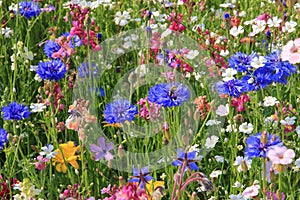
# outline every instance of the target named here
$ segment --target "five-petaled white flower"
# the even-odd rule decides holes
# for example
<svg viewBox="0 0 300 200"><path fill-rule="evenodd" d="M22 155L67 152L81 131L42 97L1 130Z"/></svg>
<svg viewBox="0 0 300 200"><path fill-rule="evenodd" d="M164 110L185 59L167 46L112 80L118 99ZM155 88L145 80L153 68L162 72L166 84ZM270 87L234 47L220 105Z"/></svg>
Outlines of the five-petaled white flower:
<svg viewBox="0 0 300 200"><path fill-rule="evenodd" d="M230 35L234 36L235 37L236 37L240 34L244 33L244 28L242 26L238 26L238 27L235 26L231 28L230 31Z"/></svg>
<svg viewBox="0 0 300 200"><path fill-rule="evenodd" d="M281 19L276 16L272 18L269 18L267 22L269 28L270 27L279 27L281 22L282 22L282 19Z"/></svg>
<svg viewBox="0 0 300 200"><path fill-rule="evenodd" d="M219 140L219 137L214 135L206 139L205 147L208 148L214 148L216 144Z"/></svg>
<svg viewBox="0 0 300 200"><path fill-rule="evenodd" d="M117 16L114 19L115 23L120 26L126 26L124 25L128 24L128 20L132 19L131 18L130 13L127 11L123 11L123 13L120 12L122 11L118 11L115 16Z"/></svg>

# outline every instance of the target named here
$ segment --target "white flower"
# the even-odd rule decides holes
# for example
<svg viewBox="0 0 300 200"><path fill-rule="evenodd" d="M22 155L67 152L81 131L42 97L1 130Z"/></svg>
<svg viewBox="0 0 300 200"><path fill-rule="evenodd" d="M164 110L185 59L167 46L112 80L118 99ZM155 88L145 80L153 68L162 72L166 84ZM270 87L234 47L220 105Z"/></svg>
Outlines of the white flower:
<svg viewBox="0 0 300 200"><path fill-rule="evenodd" d="M237 73L237 70L236 70L232 68L228 68L225 70L226 71L222 73L223 81L224 81L226 82L234 79L234 75L238 74Z"/></svg>
<svg viewBox="0 0 300 200"><path fill-rule="evenodd" d="M255 23L255 19L252 20L246 21L245 20L244 25L251 25Z"/></svg>
<svg viewBox="0 0 300 200"><path fill-rule="evenodd" d="M6 28L1 28L1 34L5 36L7 38L9 38L12 33L13 35L13 30L12 30L8 27L4 27Z"/></svg>
<svg viewBox="0 0 300 200"><path fill-rule="evenodd" d="M256 24L252 25L253 31L253 32L255 35L259 33L264 31L266 26L266 22L263 20L258 20L257 19Z"/></svg>
<svg viewBox="0 0 300 200"><path fill-rule="evenodd" d="M253 125L250 123L245 122L243 123L239 126L239 131L243 133L250 134L252 133L253 129Z"/></svg>
<svg viewBox="0 0 300 200"><path fill-rule="evenodd" d="M258 57L254 57L251 62L251 66L256 69L257 69L264 66L264 63L267 61L264 56L260 56Z"/></svg>
<svg viewBox="0 0 300 200"><path fill-rule="evenodd" d="M300 138L300 125L298 126L297 126L295 130L298 135L298 138Z"/></svg>
<svg viewBox="0 0 300 200"><path fill-rule="evenodd" d="M191 50L188 52L189 53L184 56L189 59L194 59L197 55L198 57L199 51L197 50Z"/></svg>
<svg viewBox="0 0 300 200"><path fill-rule="evenodd" d="M224 162L224 157L222 156L215 156L216 161L222 163Z"/></svg>
<svg viewBox="0 0 300 200"><path fill-rule="evenodd" d="M220 7L225 8L233 8L236 6L234 4L230 3L223 3L225 4L220 4Z"/></svg>
<svg viewBox="0 0 300 200"><path fill-rule="evenodd" d="M140 75L139 76L139 77L143 77L147 74L148 70L148 69L145 64L143 64L141 65L135 69L135 73Z"/></svg>
<svg viewBox="0 0 300 200"><path fill-rule="evenodd" d="M221 121L215 120L208 120L206 124L206 126L217 125L221 123Z"/></svg>
<svg viewBox="0 0 300 200"><path fill-rule="evenodd" d="M237 156L235 161L233 165L236 166L238 166L237 170L240 172L242 171L242 162L244 159L246 166L247 164L248 169L249 169L251 168L252 160L247 158L246 156L245 158L241 156Z"/></svg>
<svg viewBox="0 0 300 200"><path fill-rule="evenodd" d="M229 105L227 104L224 106L225 105L221 105L217 108L216 113L217 115L222 116L227 116L229 113Z"/></svg>
<svg viewBox="0 0 300 200"><path fill-rule="evenodd" d="M230 35L234 36L235 37L236 37L240 34L244 33L244 28L242 26L238 26L238 27L235 26L231 28L230 31Z"/></svg>
<svg viewBox="0 0 300 200"><path fill-rule="evenodd" d="M295 159L295 165L296 167L300 168L300 159L299 157L296 161Z"/></svg>
<svg viewBox="0 0 300 200"><path fill-rule="evenodd" d="M232 194L230 195L229 196L230 200L244 200L244 199L242 195L243 194L238 194L236 195Z"/></svg>
<svg viewBox="0 0 300 200"><path fill-rule="evenodd" d="M211 137L206 139L205 147L206 146L208 148L214 148L219 139L219 137L214 135L212 136Z"/></svg>
<svg viewBox="0 0 300 200"><path fill-rule="evenodd" d="M246 17L246 12L245 11L241 11L239 14L240 17Z"/></svg>
<svg viewBox="0 0 300 200"><path fill-rule="evenodd" d="M279 103L279 102L276 98L271 96L268 96L264 98L263 106L264 105L266 107L273 106L277 103Z"/></svg>
<svg viewBox="0 0 300 200"><path fill-rule="evenodd" d="M34 103L36 104L32 103L30 107L31 111L34 112L43 112L43 111L46 107L47 106L43 103Z"/></svg>
<svg viewBox="0 0 300 200"><path fill-rule="evenodd" d="M226 57L229 53L230 52L226 49L224 52L223 48L220 53L220 54L222 57Z"/></svg>
<svg viewBox="0 0 300 200"><path fill-rule="evenodd" d="M240 182L236 181L232 187L235 188L243 188L244 187Z"/></svg>
<svg viewBox="0 0 300 200"><path fill-rule="evenodd" d="M267 23L269 27L279 27L281 22L282 22L282 19L277 17L276 15L275 17L271 18L268 19Z"/></svg>
<svg viewBox="0 0 300 200"><path fill-rule="evenodd" d="M116 18L115 16L114 20L117 25L124 26L127 24L128 24L128 20L132 19L131 18L130 13L127 11L123 11L123 12L122 14L119 10L116 14Z"/></svg>
<svg viewBox="0 0 300 200"><path fill-rule="evenodd" d="M292 117L287 117L283 120L280 121L281 124L286 125L293 125L295 123L296 117L294 116Z"/></svg>
<svg viewBox="0 0 300 200"><path fill-rule="evenodd" d="M296 29L295 28L297 24L296 22L292 21L288 22L285 22L285 24L282 28L283 33L284 32L286 32L290 33L295 31Z"/></svg>
<svg viewBox="0 0 300 200"><path fill-rule="evenodd" d="M213 171L210 175L210 178L216 178L223 173L222 172L221 170L215 170L217 171Z"/></svg>

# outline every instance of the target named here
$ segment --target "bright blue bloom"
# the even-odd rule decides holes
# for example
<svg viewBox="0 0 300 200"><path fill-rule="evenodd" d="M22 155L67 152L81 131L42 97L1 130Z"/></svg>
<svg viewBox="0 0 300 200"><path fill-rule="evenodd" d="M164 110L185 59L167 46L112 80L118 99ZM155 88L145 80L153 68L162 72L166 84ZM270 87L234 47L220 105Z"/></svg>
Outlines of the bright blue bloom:
<svg viewBox="0 0 300 200"><path fill-rule="evenodd" d="M229 19L230 18L230 14L229 13L225 13L223 17L225 18L223 19Z"/></svg>
<svg viewBox="0 0 300 200"><path fill-rule="evenodd" d="M256 70L255 70L252 76L251 75L247 75L242 78L242 80L245 84L245 88L246 92L253 91L255 91L266 88L268 85L272 83L272 79L271 78L272 74L264 67L262 67Z"/></svg>
<svg viewBox="0 0 300 200"><path fill-rule="evenodd" d="M251 62L253 58L257 57L257 54L254 52L253 51L250 55L244 54L246 53L237 52L228 59L228 64L231 68L235 69L239 72L249 72L250 69L252 69Z"/></svg>
<svg viewBox="0 0 300 200"><path fill-rule="evenodd" d="M179 149L178 148L177 156L177 160L173 161L172 164L174 166L182 166L185 161L184 171L186 171L188 167L191 170L199 170L199 169L195 162L198 161L195 158L195 157L197 153L196 151L190 152L184 152L183 150Z"/></svg>
<svg viewBox="0 0 300 200"><path fill-rule="evenodd" d="M96 76L99 70L99 69L95 63L91 63L91 68L88 63L89 62L83 62L82 64L78 66L78 73L80 77L84 78L85 77L89 77L87 76L91 73L89 72L92 71L92 73L95 77Z"/></svg>
<svg viewBox="0 0 300 200"><path fill-rule="evenodd" d="M227 94L233 97L239 97L242 93L246 91L246 86L245 82L237 79L235 79L225 82L221 81L217 82L215 86L219 94Z"/></svg>
<svg viewBox="0 0 300 200"><path fill-rule="evenodd" d="M58 52L61 48L61 47L57 42L50 40L49 40L45 43L44 48L44 52L48 58L53 58L52 55L54 53Z"/></svg>
<svg viewBox="0 0 300 200"><path fill-rule="evenodd" d="M110 124L117 123L123 123L126 121L130 121L134 120L134 117L137 113L138 115L138 110L137 106L133 105L131 105L129 101L124 99L118 99L107 105L105 110L104 113L104 117L106 121Z"/></svg>
<svg viewBox="0 0 300 200"><path fill-rule="evenodd" d="M1 128L0 131L0 152L4 147L5 143L9 142L8 141L7 138L7 133L5 129Z"/></svg>
<svg viewBox="0 0 300 200"><path fill-rule="evenodd" d="M19 104L14 101L7 106L3 106L2 108L3 116L4 120L21 120L27 118L29 118L29 116L31 113L28 108L28 107L21 104Z"/></svg>
<svg viewBox="0 0 300 200"><path fill-rule="evenodd" d="M145 188L145 184L149 182L151 180L153 180L153 177L151 176L150 175L148 167L145 167L139 170L138 169L133 167L133 178L128 181L129 182L138 182L138 184L142 190L143 189Z"/></svg>
<svg viewBox="0 0 300 200"><path fill-rule="evenodd" d="M19 3L19 13L28 19L31 19L33 17L37 17L41 12L41 10L39 4L35 2L29 1L30 2L24 1Z"/></svg>
<svg viewBox="0 0 300 200"><path fill-rule="evenodd" d="M74 49L76 47L80 47L82 45L82 41L80 40L79 36L75 35L73 36L72 37L70 41L70 45L72 49L73 48ZM70 34L70 32L69 32L62 34L62 36L68 37Z"/></svg>
<svg viewBox="0 0 300 200"><path fill-rule="evenodd" d="M178 83L161 83L163 84L158 84L149 89L148 96L148 100L151 102L156 103L165 107L169 107L178 106L187 101L190 97L190 93L189 89L182 84Z"/></svg>
<svg viewBox="0 0 300 200"><path fill-rule="evenodd" d="M55 157L55 156L58 152L52 150L54 150L54 146L50 144L47 144L47 145L41 148L42 151L38 154L45 156L43 155L46 155L46 158L50 159L54 157Z"/></svg>
<svg viewBox="0 0 300 200"><path fill-rule="evenodd" d="M265 158L268 151L272 148L276 146L281 146L283 145L279 137L278 136L274 136L268 133L267 132L266 141L267 141L264 145L261 140L262 136L262 134L263 133L259 132L255 135L249 136L246 141L246 145L245 154L248 158L259 157L263 157Z"/></svg>
<svg viewBox="0 0 300 200"><path fill-rule="evenodd" d="M36 72L43 80L48 80L52 81L53 80L58 81L63 78L65 77L65 73L67 72L65 64L59 59L55 60L53 60L45 62L41 62L38 64L38 68Z"/></svg>

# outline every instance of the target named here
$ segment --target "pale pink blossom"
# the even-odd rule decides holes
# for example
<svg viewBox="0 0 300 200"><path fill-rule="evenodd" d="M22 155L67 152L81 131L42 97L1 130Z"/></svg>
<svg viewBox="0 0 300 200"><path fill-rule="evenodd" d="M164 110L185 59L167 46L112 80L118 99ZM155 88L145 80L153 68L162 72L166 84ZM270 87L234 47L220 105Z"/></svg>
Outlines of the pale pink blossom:
<svg viewBox="0 0 300 200"><path fill-rule="evenodd" d="M276 164L287 165L292 163L294 156L295 158L295 153L292 149L288 149L284 146L280 147L277 146L269 150L267 154L267 157L271 160L273 164Z"/></svg>
<svg viewBox="0 0 300 200"><path fill-rule="evenodd" d="M260 186L258 185L253 185L249 187L248 187L244 190L242 194L243 198L248 199L254 197L256 197L259 193Z"/></svg>
<svg viewBox="0 0 300 200"><path fill-rule="evenodd" d="M295 64L300 63L300 38L293 40L292 42L292 40L288 42L285 46L283 46L281 54L281 59L284 61L289 61L291 64Z"/></svg>

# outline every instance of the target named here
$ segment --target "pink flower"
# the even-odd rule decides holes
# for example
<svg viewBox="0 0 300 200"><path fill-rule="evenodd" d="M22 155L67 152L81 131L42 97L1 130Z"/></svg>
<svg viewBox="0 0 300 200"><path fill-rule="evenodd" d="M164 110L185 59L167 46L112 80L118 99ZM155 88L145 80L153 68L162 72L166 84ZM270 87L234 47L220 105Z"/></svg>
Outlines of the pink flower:
<svg viewBox="0 0 300 200"><path fill-rule="evenodd" d="M300 38L293 40L292 42L292 40L287 43L282 49L281 56L282 61L288 61L292 64L295 64L300 63Z"/></svg>
<svg viewBox="0 0 300 200"><path fill-rule="evenodd" d="M249 198L256 197L258 195L260 187L259 185L253 185L249 187L248 187L244 190L242 194L243 198L247 199Z"/></svg>
<svg viewBox="0 0 300 200"><path fill-rule="evenodd" d="M44 164L50 160L49 158L43 158L42 154L41 156L40 154L37 158L38 162L35 163L36 169L40 170L44 170L46 168L46 164Z"/></svg>
<svg viewBox="0 0 300 200"><path fill-rule="evenodd" d="M276 164L287 165L292 163L292 158L296 157L295 156L295 152L291 149L288 149L284 146L280 147L277 146L272 149L269 150L267 154L267 157L271 160L273 164Z"/></svg>

